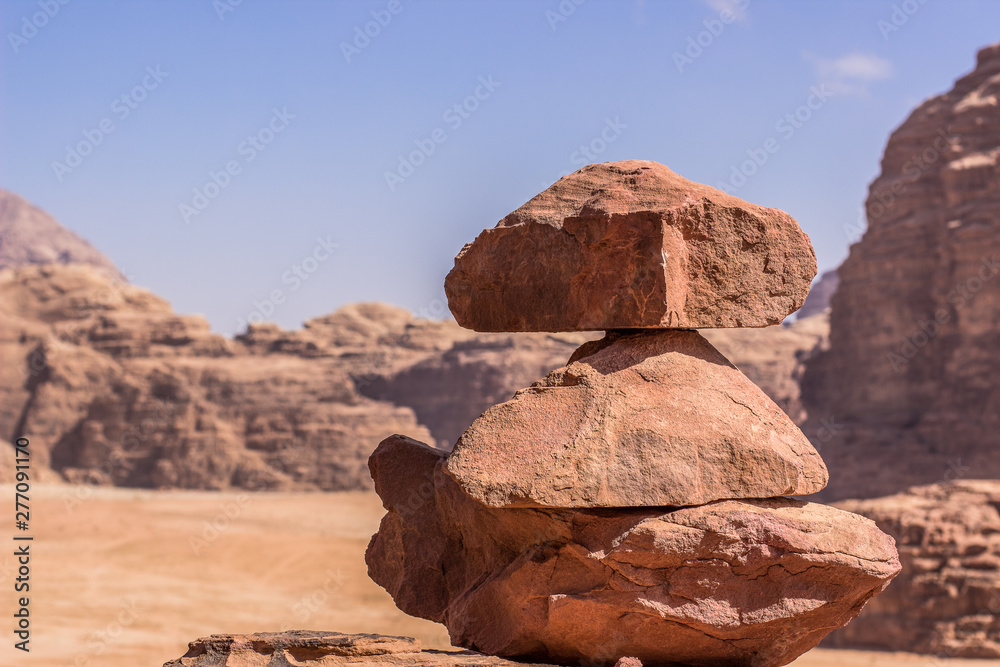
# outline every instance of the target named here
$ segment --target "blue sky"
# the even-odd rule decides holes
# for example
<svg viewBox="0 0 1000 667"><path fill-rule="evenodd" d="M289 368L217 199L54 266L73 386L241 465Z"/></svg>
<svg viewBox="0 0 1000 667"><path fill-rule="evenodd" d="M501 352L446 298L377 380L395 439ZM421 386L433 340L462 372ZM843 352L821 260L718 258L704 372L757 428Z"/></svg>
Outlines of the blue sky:
<svg viewBox="0 0 1000 667"><path fill-rule="evenodd" d="M137 284L169 299L178 312L205 314L218 332L235 333L246 320L270 319L291 328L352 301L389 301L424 315L443 316L443 279L461 246L564 174L587 163L639 158L660 161L689 179L727 188L749 201L786 210L798 220L814 242L822 271L838 266L859 229L859 211L888 135L925 98L943 92L973 67L976 49L999 39L1000 2L971 0L841 1L746 0L664 1L559 0L334 2L203 0L149 2L5 1L0 6L4 43L0 48L0 186L21 194L102 249Z"/></svg>

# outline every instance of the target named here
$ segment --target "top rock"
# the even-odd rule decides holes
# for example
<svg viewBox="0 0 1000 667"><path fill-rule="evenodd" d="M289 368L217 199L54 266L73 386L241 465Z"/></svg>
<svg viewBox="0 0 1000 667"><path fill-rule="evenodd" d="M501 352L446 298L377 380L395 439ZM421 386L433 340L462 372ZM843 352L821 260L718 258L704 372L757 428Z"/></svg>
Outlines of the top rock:
<svg viewBox="0 0 1000 667"><path fill-rule="evenodd" d="M460 325L479 331L563 331L632 328L689 328L760 327L777 324L802 305L817 267L811 242L792 217L779 210L754 205L713 188L684 179L659 163L644 160L589 165L563 178L463 247L444 283L450 307Z"/></svg>

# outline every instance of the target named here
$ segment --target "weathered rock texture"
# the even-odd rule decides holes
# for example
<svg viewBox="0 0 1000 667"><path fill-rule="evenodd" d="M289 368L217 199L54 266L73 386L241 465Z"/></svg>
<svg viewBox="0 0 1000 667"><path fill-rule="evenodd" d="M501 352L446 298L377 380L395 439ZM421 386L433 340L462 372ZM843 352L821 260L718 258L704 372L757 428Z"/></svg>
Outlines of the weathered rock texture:
<svg viewBox="0 0 1000 667"><path fill-rule="evenodd" d="M199 639L190 643L188 652L180 658L164 663L164 667L288 667L327 667L335 665L383 665L387 667L534 667L529 664L513 662L468 651L421 650L420 642L412 638L367 634L349 634L299 630L276 633L258 633L242 635L222 634Z"/></svg>
<svg viewBox="0 0 1000 667"><path fill-rule="evenodd" d="M488 409L459 439L446 468L468 494L493 507L617 507L695 505L726 498L756 498L815 493L827 483L827 470L814 448L794 424L771 400L695 331L610 332L604 339L584 344L570 359L570 363L516 394L511 400Z"/></svg>
<svg viewBox="0 0 1000 667"><path fill-rule="evenodd" d="M885 592L867 606L858 621L830 635L828 645L842 647L863 647L934 654L943 657L1000 658L1000 480L968 480L918 487L893 496L868 500L854 500L838 503L838 507L873 519L881 529L895 538L903 571Z"/></svg>
<svg viewBox="0 0 1000 667"><path fill-rule="evenodd" d="M568 175L487 230L459 253L445 283L450 308L460 325L479 331L565 331L652 327L702 328L717 327L759 327L779 323L802 305L817 267L810 240L791 217L779 210L757 206L710 187L686 180L660 164L643 160L590 165Z"/></svg>
<svg viewBox="0 0 1000 667"><path fill-rule="evenodd" d="M85 240L60 224L51 216L14 193L0 189L0 269L21 266L53 263L66 264L77 263L88 264L102 270L109 278L124 282L124 277L109 259Z"/></svg>
<svg viewBox="0 0 1000 667"><path fill-rule="evenodd" d="M660 508L589 510L494 509L483 506L463 492L444 470L444 453L399 435L383 441L369 461L377 490L388 511L366 554L370 576L390 592L404 612L446 624L454 644L497 655L572 664L580 661L634 656L646 664L781 666L818 643L824 634L854 618L868 599L880 591L900 568L891 540L868 520L833 508L787 499L719 502L671 511Z"/></svg>
<svg viewBox="0 0 1000 667"><path fill-rule="evenodd" d="M839 270L840 284L832 300L830 350L811 359L803 378L803 396L811 421L803 428L809 436L821 429L818 419L836 425L822 453L832 472L826 498L871 497L900 491L912 485L937 482L955 468L965 467L980 477L1000 477L1000 281L1000 44L980 50L975 71L959 79L951 91L922 103L891 136L886 147L880 176L871 184L867 204L868 230Z"/></svg>

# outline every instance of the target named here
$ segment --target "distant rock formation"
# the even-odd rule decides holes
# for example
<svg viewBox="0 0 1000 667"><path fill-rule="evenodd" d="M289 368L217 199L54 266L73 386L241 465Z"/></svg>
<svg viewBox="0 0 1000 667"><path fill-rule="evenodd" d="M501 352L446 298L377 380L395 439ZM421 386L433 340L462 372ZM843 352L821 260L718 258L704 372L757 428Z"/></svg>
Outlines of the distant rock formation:
<svg viewBox="0 0 1000 667"><path fill-rule="evenodd" d="M323 667L373 665L388 667L544 667L537 664L514 662L465 650L441 651L423 651L419 641L408 637L397 637L372 634L346 634L331 632L293 630L282 632L265 632L241 635L230 634L209 636L190 642L188 652L180 658L164 663L163 667L256 667L294 665L298 667Z"/></svg>
<svg viewBox="0 0 1000 667"><path fill-rule="evenodd" d="M871 601L856 622L830 635L825 645L927 653L944 658L1000 658L1000 480L964 480L913 488L893 496L867 500L854 500L837 503L839 508L870 518L884 531L895 538L903 571L885 592Z"/></svg>
<svg viewBox="0 0 1000 667"><path fill-rule="evenodd" d="M809 359L801 390L810 421L803 428L812 439L821 433L827 444L822 451L832 474L825 498L873 497L966 474L994 478L1000 476L1000 195L1000 43L980 50L975 70L958 80L951 91L923 102L891 136L886 147L880 176L871 184L867 204L868 229L839 270L840 284L833 296L829 350Z"/></svg>
<svg viewBox="0 0 1000 667"><path fill-rule="evenodd" d="M166 302L138 288L108 281L96 268L80 264L65 266L48 265L0 271L0 308L5 309L0 327L0 348L6 361L0 379L3 395L1 436L12 440L23 433L31 439L36 466L49 466L71 481L158 488L347 489L370 486L364 466L368 454L385 432L409 427L429 436L409 409L364 398L355 391L349 368L340 362L336 344L310 346L309 336L322 340L322 333L305 331L295 352L274 354L213 334L203 317L174 315Z"/></svg>
<svg viewBox="0 0 1000 667"><path fill-rule="evenodd" d="M88 264L102 269L108 276L121 281L125 280L116 266L102 253L85 240L63 226L47 213L14 193L0 189L0 269L12 267L53 263L64 264Z"/></svg>
<svg viewBox="0 0 1000 667"><path fill-rule="evenodd" d="M823 273L813 285L803 305L796 313L797 320L806 318L826 312L830 307L830 302L839 284L839 277L836 269Z"/></svg>

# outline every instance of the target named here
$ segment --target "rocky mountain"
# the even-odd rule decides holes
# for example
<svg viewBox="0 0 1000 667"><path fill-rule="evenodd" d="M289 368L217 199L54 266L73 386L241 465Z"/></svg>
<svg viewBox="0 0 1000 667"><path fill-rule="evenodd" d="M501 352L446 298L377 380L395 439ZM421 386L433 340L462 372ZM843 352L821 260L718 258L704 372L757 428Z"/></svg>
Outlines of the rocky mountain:
<svg viewBox="0 0 1000 667"><path fill-rule="evenodd" d="M0 271L0 293L5 311L0 337L4 355L2 435L11 439L23 434L31 438L37 465L49 465L68 480L159 488L356 488L364 485L368 438L376 440L384 431L404 427L421 429L411 410L365 399L355 392L349 374L334 364L320 364L305 354L256 354L245 345L211 333L204 318L175 315L166 302L141 289L107 280L98 269L85 265L47 266Z"/></svg>
<svg viewBox="0 0 1000 667"><path fill-rule="evenodd" d="M88 264L102 269L110 276L120 280L125 279L116 266L102 253L85 240L59 223L50 215L14 193L0 189L0 269L11 267L52 263L67 264L75 263Z"/></svg>
<svg viewBox="0 0 1000 667"><path fill-rule="evenodd" d="M802 383L803 402L810 416L805 433L826 443L822 453L832 472L826 498L871 497L960 476L1000 477L1000 264L1000 43L980 50L975 69L957 81L951 91L923 102L891 136L886 147L880 176L871 184L867 204L868 229L839 270L840 284L833 296L829 350L808 360Z"/></svg>

